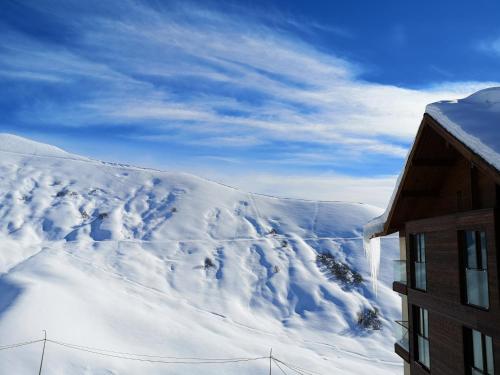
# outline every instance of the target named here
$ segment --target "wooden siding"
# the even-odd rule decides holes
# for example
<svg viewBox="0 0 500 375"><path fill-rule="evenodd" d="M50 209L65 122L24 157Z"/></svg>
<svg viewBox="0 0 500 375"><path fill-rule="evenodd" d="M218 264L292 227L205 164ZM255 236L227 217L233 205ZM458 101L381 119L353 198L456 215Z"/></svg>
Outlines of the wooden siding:
<svg viewBox="0 0 500 375"><path fill-rule="evenodd" d="M414 328L413 306L423 307L429 311L429 326L431 374L447 374L451 375L468 374L465 370L463 327L472 328L492 337L494 342L496 373L500 372L500 298L498 261L499 255L496 240L498 232L497 219L498 215L493 208L461 212L455 214L407 222L405 229L407 237L414 233L425 233L426 243L427 292L423 292L413 289L411 283L408 288L410 339L410 362L413 374L424 374L428 372L415 362L416 355L415 344L412 340ZM487 237L489 291L490 309L486 311L463 304L460 291L464 288L461 278L459 232L466 229L485 230ZM411 259L409 246L407 246L407 259Z"/></svg>
<svg viewBox="0 0 500 375"><path fill-rule="evenodd" d="M398 187L395 200L389 210L388 218L382 231L376 235L386 235L402 230L407 221L448 214L452 212L479 208L492 207L496 205L500 180L500 173L491 165L451 135L430 116L426 114L423 118L407 162L402 173L402 180Z"/></svg>

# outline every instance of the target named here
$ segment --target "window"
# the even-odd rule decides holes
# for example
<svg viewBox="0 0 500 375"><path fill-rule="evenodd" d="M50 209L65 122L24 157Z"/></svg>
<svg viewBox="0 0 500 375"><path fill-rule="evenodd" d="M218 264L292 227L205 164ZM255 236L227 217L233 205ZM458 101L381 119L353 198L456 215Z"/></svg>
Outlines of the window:
<svg viewBox="0 0 500 375"><path fill-rule="evenodd" d="M429 339L428 310L418 307L415 308L416 318L416 325L417 329L416 334L416 339L417 343L416 347L417 351L416 356L418 362L428 369L430 369L430 362Z"/></svg>
<svg viewBox="0 0 500 375"><path fill-rule="evenodd" d="M487 253L486 236L485 232L477 231L463 231L462 235L464 267L465 290L464 303L486 309L490 308L489 307L488 274L487 267Z"/></svg>
<svg viewBox="0 0 500 375"><path fill-rule="evenodd" d="M426 291L426 267L425 244L425 235L422 233L411 235L411 246L413 261L413 268L414 272L413 283L414 288Z"/></svg>
<svg viewBox="0 0 500 375"><path fill-rule="evenodd" d="M468 362L468 373L474 375L482 375L480 374L490 375L494 374L493 346L491 337L483 334L477 330L471 329L466 329L466 358Z"/></svg>

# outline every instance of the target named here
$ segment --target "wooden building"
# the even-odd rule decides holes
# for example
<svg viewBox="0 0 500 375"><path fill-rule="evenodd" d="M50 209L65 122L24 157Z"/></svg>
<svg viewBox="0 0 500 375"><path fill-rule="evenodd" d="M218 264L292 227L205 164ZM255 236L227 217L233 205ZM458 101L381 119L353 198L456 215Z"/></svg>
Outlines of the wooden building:
<svg viewBox="0 0 500 375"><path fill-rule="evenodd" d="M400 259L394 262L398 270L392 289L402 296L401 335L395 345L395 352L405 360L405 375L436 374L500 374L500 125L500 88L489 88L462 100L435 103L428 106L388 208L380 218L376 218L365 227L365 235L367 239L399 232L400 242Z"/></svg>

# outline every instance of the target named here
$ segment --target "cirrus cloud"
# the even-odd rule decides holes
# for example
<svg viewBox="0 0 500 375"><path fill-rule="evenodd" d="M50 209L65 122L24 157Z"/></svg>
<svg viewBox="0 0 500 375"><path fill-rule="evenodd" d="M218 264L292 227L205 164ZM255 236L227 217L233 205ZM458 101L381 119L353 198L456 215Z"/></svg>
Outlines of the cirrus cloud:
<svg viewBox="0 0 500 375"><path fill-rule="evenodd" d="M32 94L33 99L15 109L10 120L42 127L47 124L63 128L86 128L115 127L119 136L150 142L168 142L187 147L205 147L207 151L223 148L228 150L225 155L213 154L211 159L232 160L246 158L247 169L261 152L278 167L293 159L297 165L305 164L324 167L331 160L330 169L343 164L362 164L371 158L402 160L419 124L425 105L430 102L461 97L493 83L485 82L443 82L419 88L407 88L364 81L361 77L363 66L317 48L288 31L290 27L318 29L318 25L274 16L274 27L260 21L259 14L243 17L237 13L205 8L189 3L171 3L162 6L128 0L100 3L90 2L84 7L80 2L34 2L30 6L49 19L71 31L67 40L48 40L2 25L9 30L0 37L0 80L10 84L10 96ZM342 37L350 37L349 31L328 26ZM376 170L365 170L367 177L379 178ZM233 154L239 149L254 150L242 156ZM288 29L279 27L281 21Z"/></svg>

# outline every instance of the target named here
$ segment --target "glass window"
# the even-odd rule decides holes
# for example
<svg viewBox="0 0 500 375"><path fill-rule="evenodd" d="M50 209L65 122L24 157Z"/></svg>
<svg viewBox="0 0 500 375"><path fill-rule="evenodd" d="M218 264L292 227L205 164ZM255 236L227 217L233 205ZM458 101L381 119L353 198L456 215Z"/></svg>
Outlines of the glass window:
<svg viewBox="0 0 500 375"><path fill-rule="evenodd" d="M471 329L473 330L469 330L470 343L468 356L470 364L470 370L472 374L477 375L481 374L492 375L494 374L493 346L491 337L483 334L481 332Z"/></svg>
<svg viewBox="0 0 500 375"><path fill-rule="evenodd" d="M428 310L417 307L416 309L417 317L416 315L417 323L417 361L427 368L430 368L430 362L429 339L428 311Z"/></svg>
<svg viewBox="0 0 500 375"><path fill-rule="evenodd" d="M414 287L421 290L426 290L426 265L425 242L425 235L422 233L412 235L412 245L414 264Z"/></svg>
<svg viewBox="0 0 500 375"><path fill-rule="evenodd" d="M472 331L473 353L473 366L474 368L482 370L484 367L483 360L483 356L482 351L483 353L482 344L481 333L475 330Z"/></svg>
<svg viewBox="0 0 500 375"><path fill-rule="evenodd" d="M487 267L487 249L486 236L485 232L477 231L463 231L464 247L466 293L466 303L468 304L485 308L489 308L488 274Z"/></svg>

